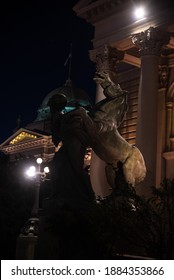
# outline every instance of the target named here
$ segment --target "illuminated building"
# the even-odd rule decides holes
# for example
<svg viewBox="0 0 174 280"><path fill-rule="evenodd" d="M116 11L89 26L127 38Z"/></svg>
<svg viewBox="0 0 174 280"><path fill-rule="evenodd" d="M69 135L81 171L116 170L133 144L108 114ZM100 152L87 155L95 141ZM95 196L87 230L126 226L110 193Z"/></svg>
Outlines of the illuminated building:
<svg viewBox="0 0 174 280"><path fill-rule="evenodd" d="M174 31L173 6L168 6L166 1L145 0L141 7L133 5L132 1L124 0L120 1L114 0L80 0L73 8L77 15L93 25L94 27L93 49L89 51L89 57L96 65L96 69L109 71L111 77L115 82L120 84L123 89L128 91L129 110L125 119L120 128L120 133L129 143L136 144L140 149L145 159L147 170L147 175L143 184L146 192L149 186L159 186L162 181L165 177L170 178L174 178L174 69ZM38 139L43 138L43 142L49 139L49 148L42 144L42 153L46 155L45 149L50 149L48 158L52 159L54 147L51 143L49 113L46 98L38 112L38 116L36 120L25 128L25 132L31 135L38 136L33 131L42 131L43 135L39 134ZM108 195L108 185L105 176L104 167L106 165L93 154L91 164L91 178L93 186L97 194L103 196ZM9 144L17 136L18 132L1 144L1 149L9 153L12 156L25 152L20 149L19 152L14 147L20 147L19 143L15 144ZM103 92L101 87L97 84L96 91L96 102L104 98ZM34 148L30 148L31 142L36 143L37 139L33 138L25 142L26 150L35 152ZM58 91L56 90L49 94L49 98ZM139 13L135 12L135 8L139 9ZM68 79L66 87L70 85Z"/></svg>
<svg viewBox="0 0 174 280"><path fill-rule="evenodd" d="M168 5L167 1L141 1L141 7L129 0L117 1L113 0L89 1L82 0L77 2L73 9L77 15L93 25L94 29L93 50L89 50L89 55L91 59L96 65L96 70L102 70L109 71L111 79L120 84L123 89L128 91L129 109L127 116L121 127L120 131L123 137L129 142L138 146L144 156L147 168L147 175L145 181L140 187L141 192L148 193L148 187L153 186L159 186L164 177L170 178L174 178L174 72L174 21L173 16L174 10L172 4ZM93 185L99 194L103 196L107 195L108 191L107 183L104 177L104 170L105 164L96 157L96 155L92 155L91 170ZM96 102L104 98L101 86L97 84L96 93Z"/></svg>
<svg viewBox="0 0 174 280"><path fill-rule="evenodd" d="M31 157L42 157L44 162L50 161L53 157L55 153L60 148L61 144L60 142L56 148L52 141L51 131L50 110L48 104L49 100L53 95L58 94L64 94L67 98L68 102L65 108L67 112L74 109L74 105L78 103L78 105L83 106L88 109L92 106L92 102L86 93L82 89L75 87L69 78L64 85L58 88L53 90L47 94L38 110L37 118L32 122L28 124L25 128L20 128L12 135L0 145L0 150L6 154L10 155L10 160L13 161L22 157L30 158ZM84 161L84 167L89 166L90 158L90 147L87 151Z"/></svg>

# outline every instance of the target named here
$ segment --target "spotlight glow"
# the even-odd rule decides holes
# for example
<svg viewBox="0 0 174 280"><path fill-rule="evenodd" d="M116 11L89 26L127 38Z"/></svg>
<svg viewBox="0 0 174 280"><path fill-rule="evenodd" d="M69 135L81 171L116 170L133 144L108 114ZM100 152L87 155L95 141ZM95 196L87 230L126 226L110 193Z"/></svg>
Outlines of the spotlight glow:
<svg viewBox="0 0 174 280"><path fill-rule="evenodd" d="M134 13L137 20L140 20L145 18L145 9L143 7L139 7L135 9Z"/></svg>

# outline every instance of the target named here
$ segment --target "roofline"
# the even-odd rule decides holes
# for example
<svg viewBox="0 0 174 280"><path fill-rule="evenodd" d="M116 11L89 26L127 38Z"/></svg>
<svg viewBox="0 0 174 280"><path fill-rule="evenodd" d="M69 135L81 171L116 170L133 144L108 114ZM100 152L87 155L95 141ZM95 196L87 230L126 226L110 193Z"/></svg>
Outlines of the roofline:
<svg viewBox="0 0 174 280"><path fill-rule="evenodd" d="M25 128L21 128L19 129L7 139L2 143L0 144L0 148L6 145L11 139L16 137L16 136L22 132L24 132L28 133L33 134L39 137L43 137L44 136L49 137L49 136L44 134L43 132L43 134L36 132L32 130L29 130Z"/></svg>

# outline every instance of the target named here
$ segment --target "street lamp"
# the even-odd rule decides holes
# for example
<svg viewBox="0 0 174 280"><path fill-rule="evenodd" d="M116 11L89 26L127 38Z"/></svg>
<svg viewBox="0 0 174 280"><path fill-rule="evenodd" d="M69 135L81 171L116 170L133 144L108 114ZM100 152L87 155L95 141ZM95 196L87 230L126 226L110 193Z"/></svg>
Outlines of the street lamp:
<svg viewBox="0 0 174 280"><path fill-rule="evenodd" d="M43 161L40 157L36 159L37 165L38 166L30 166L28 170L26 172L27 177L28 177L35 180L35 195L32 212L32 215L37 217L38 216L39 204L39 200L40 188L41 182L48 180L47 175L49 173L49 169L46 165L46 168L45 166L42 172L41 167L41 165Z"/></svg>
<svg viewBox="0 0 174 280"><path fill-rule="evenodd" d="M41 165L43 161L42 158L37 158L36 161L37 164L29 167L25 174L28 178L33 179L35 182L35 193L33 206L32 213L32 217L27 221L25 226L21 229L21 233L18 238L17 240L16 255L16 259L34 259L35 251L37 243L38 238L39 224L39 219L38 214L39 206L40 186L42 181L48 180L47 175L49 172L49 168L45 166L42 172Z"/></svg>

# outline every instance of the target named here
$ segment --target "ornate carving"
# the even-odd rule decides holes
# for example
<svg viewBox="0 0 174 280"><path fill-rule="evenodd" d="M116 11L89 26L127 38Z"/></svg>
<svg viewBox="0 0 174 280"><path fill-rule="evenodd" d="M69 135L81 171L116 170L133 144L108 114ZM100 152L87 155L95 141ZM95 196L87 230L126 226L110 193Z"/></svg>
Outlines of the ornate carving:
<svg viewBox="0 0 174 280"><path fill-rule="evenodd" d="M104 45L103 47L96 50L94 50L90 51L90 59L94 62L96 63L96 71L99 72L116 72L116 63L122 60L124 56L124 52L122 51L117 50L117 49L110 46Z"/></svg>
<svg viewBox="0 0 174 280"><path fill-rule="evenodd" d="M167 96L166 97L167 101L169 101L173 102L174 100L174 82L172 82L167 92Z"/></svg>
<svg viewBox="0 0 174 280"><path fill-rule="evenodd" d="M173 139L174 133L174 81L170 86L167 92L166 99L166 151L173 151L174 149L174 143Z"/></svg>
<svg viewBox="0 0 174 280"><path fill-rule="evenodd" d="M106 1L87 1L90 3L82 5L84 4L78 5L78 4L73 8L75 12L87 21L93 23L100 19L101 18L103 18L103 14L104 15L112 13L113 15L114 11L117 11L119 7L124 5L127 1L128 0L108 0ZM85 6L85 10L84 8Z"/></svg>
<svg viewBox="0 0 174 280"><path fill-rule="evenodd" d="M166 101L166 117L167 121L166 132L166 150L169 151L170 151L171 147L170 139L172 126L172 114L173 106L173 102L168 101L167 103Z"/></svg>
<svg viewBox="0 0 174 280"><path fill-rule="evenodd" d="M48 138L44 139L40 139L27 141L23 143L18 143L14 145L11 144L7 146L1 148L1 150L7 153L17 152L21 150L29 150L30 148L37 147L37 148L40 147L48 146L49 145L50 147L51 143L52 143L53 148L54 146L52 142L51 137L50 135Z"/></svg>
<svg viewBox="0 0 174 280"><path fill-rule="evenodd" d="M159 87L162 88L167 88L168 84L169 76L169 69L168 65L163 65L165 64L159 66Z"/></svg>
<svg viewBox="0 0 174 280"><path fill-rule="evenodd" d="M166 32L163 31L157 28L150 27L149 29L143 32L136 34L132 36L132 41L140 50L141 55L160 55L162 48L164 45L169 43L170 37L170 33Z"/></svg>

